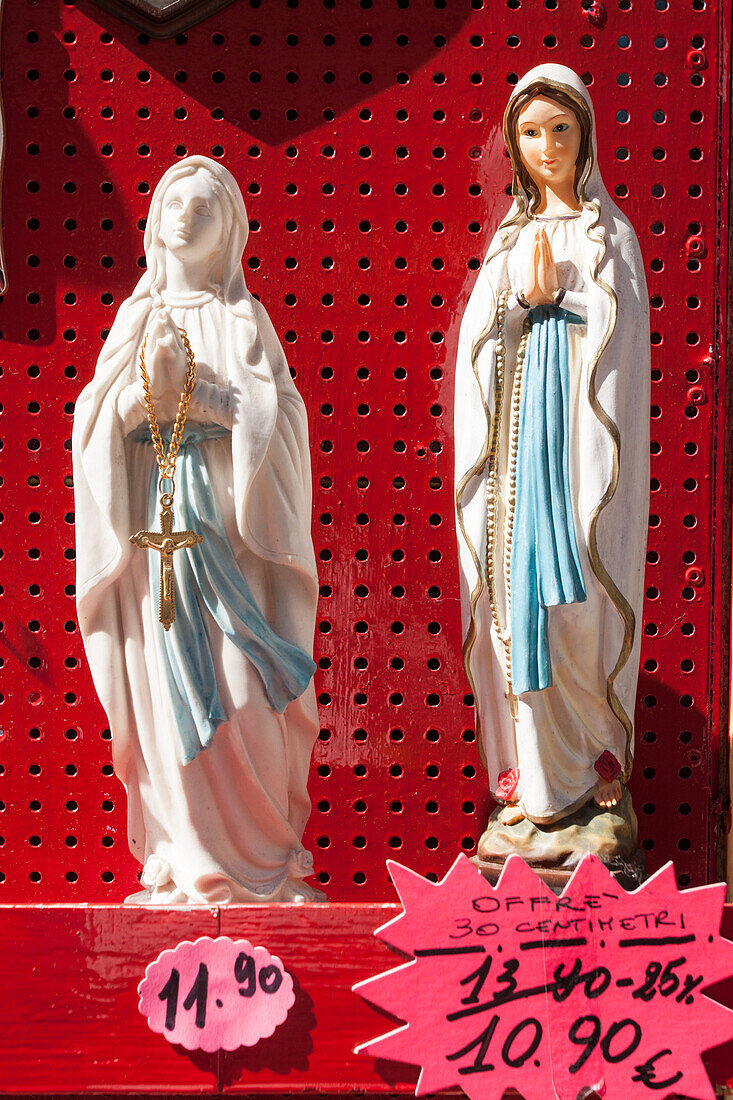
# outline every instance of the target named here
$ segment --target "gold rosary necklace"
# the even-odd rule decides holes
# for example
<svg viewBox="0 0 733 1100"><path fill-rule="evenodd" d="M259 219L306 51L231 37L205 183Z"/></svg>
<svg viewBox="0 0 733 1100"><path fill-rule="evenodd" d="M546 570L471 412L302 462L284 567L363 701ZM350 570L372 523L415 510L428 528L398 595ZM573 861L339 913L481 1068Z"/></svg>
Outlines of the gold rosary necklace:
<svg viewBox="0 0 733 1100"><path fill-rule="evenodd" d="M155 550L160 553L159 620L167 632L175 619L175 596L173 562L173 553L177 550L195 546L203 542L203 536L191 531L175 531L173 515L174 481L177 458L192 392L195 384L196 362L186 331L178 328L187 354L187 372L167 453L165 451L150 388L150 381L145 362L147 333L141 347L139 363L148 422L159 472L160 512L161 532L140 531L130 537L130 542L141 548ZM169 482L169 491L164 491L164 482Z"/></svg>
<svg viewBox="0 0 733 1100"><path fill-rule="evenodd" d="M516 468L523 370L531 327L529 318L525 317L522 335L517 353L516 366L512 386L509 458L507 467L509 479L504 529L504 545L503 564L507 626L501 623L497 604L495 568L499 488L498 467L505 384L506 352L504 329L509 292L505 291L500 294L497 306L497 328L494 403L487 469L487 528L486 579L492 618L497 635L504 649L507 694L513 720L518 719L518 701L513 692L511 654L511 638L508 628L511 593L510 579L511 553L516 497Z"/></svg>

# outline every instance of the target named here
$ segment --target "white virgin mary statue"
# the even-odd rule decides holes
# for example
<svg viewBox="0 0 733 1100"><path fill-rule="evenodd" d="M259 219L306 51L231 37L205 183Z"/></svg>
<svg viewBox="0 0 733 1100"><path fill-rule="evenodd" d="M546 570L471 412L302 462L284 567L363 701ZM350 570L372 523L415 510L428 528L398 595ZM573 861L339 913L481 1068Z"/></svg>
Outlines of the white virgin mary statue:
<svg viewBox="0 0 733 1100"><path fill-rule="evenodd" d="M154 191L145 234L146 273L120 309L89 384L77 401L73 441L77 537L77 596L79 621L94 682L110 722L115 770L128 792L128 844L142 866L142 892L127 900L155 903L321 900L322 894L302 881L312 870L312 859L300 841L311 808L306 786L311 754L318 729L311 658L318 580L310 534L311 484L306 413L266 310L247 292L241 264L249 223L239 187L222 164L194 155L169 168ZM174 552L175 621L167 631L158 620L160 555L130 544L132 533L158 527L158 475L139 363L144 340L150 396L167 449L187 374L184 332L196 362L196 377L177 459L173 508L176 526L203 535L202 545Z"/></svg>
<svg viewBox="0 0 733 1100"><path fill-rule="evenodd" d="M636 821L626 787L633 761L633 718L638 669L648 508L650 366L647 292L639 246L631 225L607 194L598 169L593 108L585 86L573 70L545 64L529 72L515 85L505 113L504 132L513 170L513 201L493 240L462 320L456 376L456 498L462 592L465 666L475 698L480 744L498 806L479 845L478 861L500 861L512 850L544 864L569 867L588 849L609 860L631 860L636 848Z"/></svg>

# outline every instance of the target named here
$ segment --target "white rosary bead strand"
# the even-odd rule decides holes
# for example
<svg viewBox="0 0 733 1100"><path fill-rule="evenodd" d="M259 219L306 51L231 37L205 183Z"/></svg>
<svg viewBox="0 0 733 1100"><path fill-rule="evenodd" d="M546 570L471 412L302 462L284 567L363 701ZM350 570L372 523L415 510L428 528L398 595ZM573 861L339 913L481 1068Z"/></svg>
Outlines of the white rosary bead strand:
<svg viewBox="0 0 733 1100"><path fill-rule="evenodd" d="M511 599L510 569L516 496L516 470L523 372L532 321L525 317L512 387L510 442L508 467L509 483L504 529L504 557L503 564L507 625L503 625L499 616L496 593L495 567L498 506L498 464L505 384L506 350L504 330L508 292L501 293L497 307L497 327L494 405L487 471L487 532L486 579L492 618L497 635L503 646L505 655L505 669L508 697L512 696L511 638L508 628Z"/></svg>
<svg viewBox="0 0 733 1100"><path fill-rule="evenodd" d="M499 298L497 306L497 331L495 361L494 403L489 450L487 461L487 530L486 579L493 622L498 635L502 637L502 629L498 614L496 599L494 564L496 548L498 496L498 464L499 442L503 410L505 359L504 325L508 292L504 291Z"/></svg>

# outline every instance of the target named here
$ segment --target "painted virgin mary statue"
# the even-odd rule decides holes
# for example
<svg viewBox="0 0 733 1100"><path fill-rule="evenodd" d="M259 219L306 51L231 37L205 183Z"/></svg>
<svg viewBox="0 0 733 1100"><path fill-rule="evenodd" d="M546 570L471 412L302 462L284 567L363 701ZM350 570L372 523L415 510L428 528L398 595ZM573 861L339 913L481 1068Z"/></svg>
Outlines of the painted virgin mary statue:
<svg viewBox="0 0 733 1100"><path fill-rule="evenodd" d="M312 870L312 859L300 841L311 808L306 787L311 753L318 730L311 657L318 583L310 532L311 486L306 413L266 309L247 292L241 263L249 228L240 189L222 164L194 155L169 168L154 191L145 234L146 272L119 311L90 382L76 404L73 444L76 505L79 621L94 682L111 727L114 767L128 794L128 844L142 866L142 892L127 900L153 903L315 900L323 895L302 881ZM162 554L130 544L131 534L158 526L158 490L174 487L160 480L146 398L151 402L164 450L170 447L172 428L183 407L190 348L196 371L176 460L173 506L176 526L204 537L200 544L172 553L176 620L165 630L159 619Z"/></svg>
<svg viewBox="0 0 733 1100"><path fill-rule="evenodd" d="M456 496L464 636L464 665L474 694L480 746L498 805L479 844L478 864L497 865L512 851L549 868L568 869L588 850L613 864L635 861L636 821L626 787L633 761L633 718L638 670L648 508L650 367L647 291L639 247L633 228L608 195L598 168L594 116L589 94L576 73L562 66L544 65L526 73L513 90L504 116L504 135L513 170L513 202L497 231L463 317L456 374Z"/></svg>

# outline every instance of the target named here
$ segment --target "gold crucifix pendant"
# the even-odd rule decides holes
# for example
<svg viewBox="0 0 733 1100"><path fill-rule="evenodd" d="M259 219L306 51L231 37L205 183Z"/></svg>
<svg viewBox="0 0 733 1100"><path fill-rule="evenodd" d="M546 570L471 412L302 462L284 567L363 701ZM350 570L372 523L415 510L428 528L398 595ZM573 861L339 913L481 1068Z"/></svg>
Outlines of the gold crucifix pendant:
<svg viewBox="0 0 733 1100"><path fill-rule="evenodd" d="M509 702L510 708L510 712L512 719L516 722L518 719L518 698L510 688L505 694L505 696Z"/></svg>
<svg viewBox="0 0 733 1100"><path fill-rule="evenodd" d="M172 494L163 494L160 501L162 510L160 514L161 532L140 531L130 537L130 542L139 547L158 551L160 555L160 575L159 620L167 632L175 619L175 594L173 560L173 554L176 550L193 547L203 542L203 536L192 531L174 531L174 526L172 505L173 499Z"/></svg>

